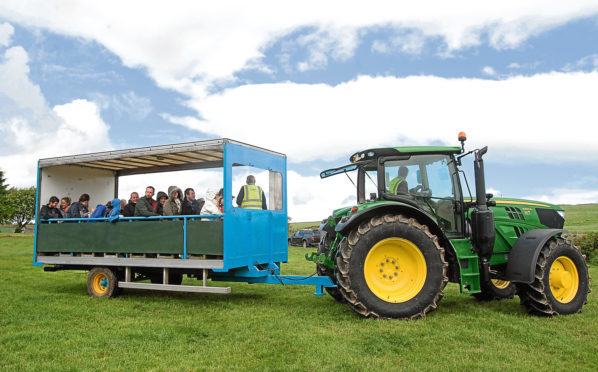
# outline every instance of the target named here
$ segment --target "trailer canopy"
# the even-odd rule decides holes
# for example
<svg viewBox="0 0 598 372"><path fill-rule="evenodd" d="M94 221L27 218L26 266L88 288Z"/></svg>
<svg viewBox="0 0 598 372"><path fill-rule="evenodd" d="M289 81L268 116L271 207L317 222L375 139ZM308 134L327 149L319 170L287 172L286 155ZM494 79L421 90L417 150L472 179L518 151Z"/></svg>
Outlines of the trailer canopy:
<svg viewBox="0 0 598 372"><path fill-rule="evenodd" d="M180 170L199 169L223 167L224 144L229 143L271 153L275 155L284 156L283 154L228 139L216 139L218 140L199 141L186 143L129 149L43 159L39 160L39 168L67 165L79 166L115 172L116 176L122 176L135 174L160 172Z"/></svg>

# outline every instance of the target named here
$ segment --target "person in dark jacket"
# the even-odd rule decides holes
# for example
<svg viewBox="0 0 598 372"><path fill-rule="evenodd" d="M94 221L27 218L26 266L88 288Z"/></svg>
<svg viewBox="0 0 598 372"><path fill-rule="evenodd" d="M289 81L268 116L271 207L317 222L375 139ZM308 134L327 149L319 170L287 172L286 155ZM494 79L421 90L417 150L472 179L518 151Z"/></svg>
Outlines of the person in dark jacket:
<svg viewBox="0 0 598 372"><path fill-rule="evenodd" d="M58 208L57 208L59 201L59 200L56 196L52 196L49 200L48 204L42 206L39 214L39 218L41 219L62 218L62 214Z"/></svg>
<svg viewBox="0 0 598 372"><path fill-rule="evenodd" d="M157 195L157 200L156 213L160 215L164 215L164 209L163 211L164 205L165 203L168 198L167 194L165 192L161 191L159 191Z"/></svg>
<svg viewBox="0 0 598 372"><path fill-rule="evenodd" d="M156 189L152 186L147 186L145 192L145 197L139 198L137 203L135 207L135 216L142 216L146 217L155 216L159 216L155 211L156 205L157 207L157 202L152 198Z"/></svg>
<svg viewBox="0 0 598 372"><path fill-rule="evenodd" d="M66 218L85 218L89 217L89 211L88 211L90 196L87 194L83 194L79 197L79 201L72 203L68 210Z"/></svg>
<svg viewBox="0 0 598 372"><path fill-rule="evenodd" d="M126 217L133 217L135 214L135 208L139 198L139 194L136 192L132 192L130 196L130 200L129 200L128 204L125 205L123 211L123 216Z"/></svg>
<svg viewBox="0 0 598 372"><path fill-rule="evenodd" d="M186 188L184 194L185 196L183 202L182 201L181 215L198 215L200 212L200 210L197 210L197 205L193 202L195 202L195 193L194 189L190 188Z"/></svg>

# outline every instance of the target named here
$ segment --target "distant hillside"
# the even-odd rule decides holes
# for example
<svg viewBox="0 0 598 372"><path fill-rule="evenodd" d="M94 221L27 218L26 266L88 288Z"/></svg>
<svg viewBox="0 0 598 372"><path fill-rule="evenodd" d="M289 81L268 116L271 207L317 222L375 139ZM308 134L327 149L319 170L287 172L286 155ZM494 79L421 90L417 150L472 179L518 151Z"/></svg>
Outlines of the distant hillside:
<svg viewBox="0 0 598 372"><path fill-rule="evenodd" d="M573 232L598 232L598 204L581 204L577 205L561 205L565 211L565 228Z"/></svg>
<svg viewBox="0 0 598 372"><path fill-rule="evenodd" d="M565 211L565 216L566 222L564 228L573 232L581 233L590 232L598 232L598 204L581 204L577 205L561 205ZM289 224L289 235L300 229L307 228L312 228L317 229L321 223L319 220L314 222L297 222Z"/></svg>

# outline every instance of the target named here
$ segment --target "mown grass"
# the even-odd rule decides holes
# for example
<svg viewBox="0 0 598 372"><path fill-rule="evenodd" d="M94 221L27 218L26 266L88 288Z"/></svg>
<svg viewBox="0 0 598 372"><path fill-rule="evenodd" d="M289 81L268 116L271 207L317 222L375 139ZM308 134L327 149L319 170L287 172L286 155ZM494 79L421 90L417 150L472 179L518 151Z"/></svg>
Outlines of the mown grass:
<svg viewBox="0 0 598 372"><path fill-rule="evenodd" d="M423 319L412 321L385 321L360 318L345 305L338 304L330 296L316 297L312 286L255 285L231 283L231 295L181 294L126 290L122 296L111 300L90 298L86 292L86 271L46 273L40 268L32 266L32 238L0 236L0 370L257 370L261 371L308 370L384 371L388 370L447 371L476 370L595 370L598 363L598 289L594 283L583 313L570 316L543 318L527 316L517 299L484 303L459 293L457 285L449 284L438 309ZM289 247L289 264L282 265L284 274L311 274L314 265L304 260L303 255L314 250ZM596 278L598 269L592 267L589 272Z"/></svg>
<svg viewBox="0 0 598 372"><path fill-rule="evenodd" d="M562 206L565 211L565 229L567 229L574 233L579 233L598 232L598 204L582 204L578 205L564 205Z"/></svg>

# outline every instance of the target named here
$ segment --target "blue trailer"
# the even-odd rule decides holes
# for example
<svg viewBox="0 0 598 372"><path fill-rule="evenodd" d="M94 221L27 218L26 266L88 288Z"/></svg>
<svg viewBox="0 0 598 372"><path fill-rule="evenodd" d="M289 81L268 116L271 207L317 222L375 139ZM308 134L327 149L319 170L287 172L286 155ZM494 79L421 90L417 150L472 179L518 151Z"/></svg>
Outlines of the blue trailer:
<svg viewBox="0 0 598 372"><path fill-rule="evenodd" d="M223 214L145 217L121 217L114 223L105 218L43 219L36 215L33 263L47 271L70 270L89 270L88 293L95 297L114 297L122 288L211 293L230 293L230 287L210 286L213 281L279 284L316 285L316 295L323 295L323 287L336 287L329 276L294 276L280 275L280 265L288 261L287 230L287 188L286 155L229 139L211 140L42 159L38 161L36 210L53 195L61 196L68 195L75 199L84 192L91 196L90 206L117 198L120 178L124 176L186 170L206 169L222 171ZM244 209L233 206L233 179L239 175L237 169L249 169L260 172L269 184L261 186L266 190L268 210ZM181 285L183 275L198 279L202 285ZM173 179L168 183L177 185L177 180Z"/></svg>

